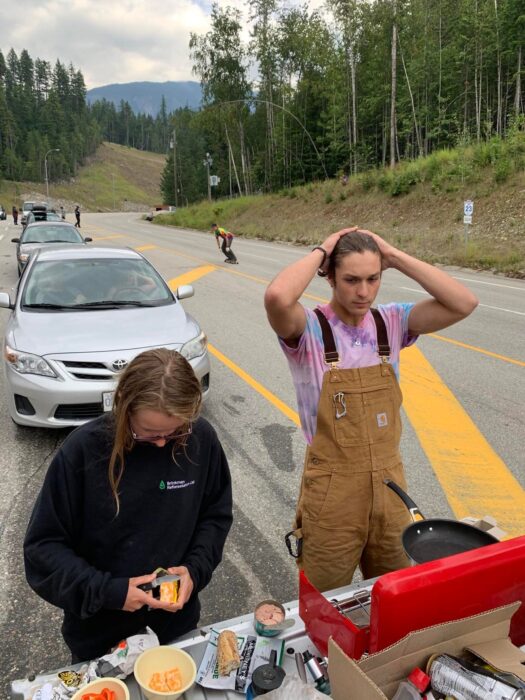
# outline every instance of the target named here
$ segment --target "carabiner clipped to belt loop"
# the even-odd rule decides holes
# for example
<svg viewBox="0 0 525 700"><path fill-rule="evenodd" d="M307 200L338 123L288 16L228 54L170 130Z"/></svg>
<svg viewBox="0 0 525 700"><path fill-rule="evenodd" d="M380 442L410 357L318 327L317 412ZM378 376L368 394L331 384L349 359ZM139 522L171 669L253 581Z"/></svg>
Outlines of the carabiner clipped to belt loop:
<svg viewBox="0 0 525 700"><path fill-rule="evenodd" d="M292 530L285 535L285 542L289 553L293 558L297 559L301 556L302 552L302 546L303 542L302 533L298 530Z"/></svg>
<svg viewBox="0 0 525 700"><path fill-rule="evenodd" d="M335 416L337 420L345 416L347 412L346 406L345 397L343 392L339 392L333 396L333 401L335 406L336 414Z"/></svg>

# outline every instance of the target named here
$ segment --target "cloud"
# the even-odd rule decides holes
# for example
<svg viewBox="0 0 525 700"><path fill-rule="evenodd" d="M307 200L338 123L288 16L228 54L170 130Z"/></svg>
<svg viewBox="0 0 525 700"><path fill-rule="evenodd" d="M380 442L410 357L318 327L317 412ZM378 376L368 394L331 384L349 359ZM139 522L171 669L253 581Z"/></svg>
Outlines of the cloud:
<svg viewBox="0 0 525 700"><path fill-rule="evenodd" d="M194 80L188 46L191 32L202 34L210 29L211 0L121 0L114 2L107 0L3 0L0 4L0 25L4 28L2 50L5 56L12 47L19 54L25 48L33 59L38 58L49 61L53 66L57 59L68 66L70 62L82 72L88 89L107 84L140 81ZM232 6L240 10L247 22L248 10L244 0L219 0L220 7ZM243 33L244 40L248 41L249 33L247 24ZM312 7L318 5L321 0L313 0Z"/></svg>

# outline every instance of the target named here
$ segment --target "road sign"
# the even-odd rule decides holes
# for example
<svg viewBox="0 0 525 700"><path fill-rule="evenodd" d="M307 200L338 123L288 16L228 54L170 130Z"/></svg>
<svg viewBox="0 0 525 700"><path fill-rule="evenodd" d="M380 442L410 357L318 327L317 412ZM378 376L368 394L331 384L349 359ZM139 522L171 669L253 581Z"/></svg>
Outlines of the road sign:
<svg viewBox="0 0 525 700"><path fill-rule="evenodd" d="M470 215L464 215L464 216L463 220L464 224L472 224L472 216Z"/></svg>
<svg viewBox="0 0 525 700"><path fill-rule="evenodd" d="M219 177L215 175L210 175L210 186L216 186L218 185L220 181L220 177Z"/></svg>
<svg viewBox="0 0 525 700"><path fill-rule="evenodd" d="M472 216L474 209L474 202L471 200L468 200L464 201L464 215L467 216ZM470 223L472 222L467 222Z"/></svg>

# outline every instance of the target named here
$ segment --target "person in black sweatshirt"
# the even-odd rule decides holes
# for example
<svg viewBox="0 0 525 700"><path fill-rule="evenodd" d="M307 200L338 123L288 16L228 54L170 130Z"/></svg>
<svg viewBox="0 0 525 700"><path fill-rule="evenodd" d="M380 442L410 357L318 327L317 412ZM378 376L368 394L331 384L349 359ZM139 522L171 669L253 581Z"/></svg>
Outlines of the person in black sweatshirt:
<svg viewBox="0 0 525 700"><path fill-rule="evenodd" d="M24 542L25 569L28 583L38 595L64 611L62 633L75 662L104 656L117 642L150 626L164 645L197 626L200 612L198 593L207 585L222 556L223 547L232 522L231 480L227 461L214 429L200 414L201 387L190 365L179 353L163 348L142 352L124 370L115 393L113 411L78 428L69 435L52 460L31 517ZM178 603L162 603L137 586L153 581L158 566L181 576Z"/></svg>

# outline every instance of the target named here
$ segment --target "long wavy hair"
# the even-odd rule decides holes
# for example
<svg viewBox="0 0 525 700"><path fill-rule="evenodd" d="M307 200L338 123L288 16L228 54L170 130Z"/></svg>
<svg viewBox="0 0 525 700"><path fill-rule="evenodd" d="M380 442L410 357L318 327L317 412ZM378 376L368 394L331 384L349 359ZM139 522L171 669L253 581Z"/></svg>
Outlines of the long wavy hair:
<svg viewBox="0 0 525 700"><path fill-rule="evenodd" d="M349 254L358 253L371 252L378 255L381 261L381 252L375 240L368 234L358 230L348 233L340 238L334 248L332 253L329 258L327 273L327 277L335 281L335 270L340 266L341 260Z"/></svg>
<svg viewBox="0 0 525 700"><path fill-rule="evenodd" d="M125 454L132 450L135 443L131 433L130 416L137 411L147 409L158 411L170 416L178 417L189 423L198 417L202 401L201 385L188 361L178 352L163 347L146 351L135 357L122 373L116 389L112 411L114 436L113 445L108 470L109 482L116 505L117 516L120 508L118 488L124 472ZM174 444L173 453L174 460L177 446Z"/></svg>

